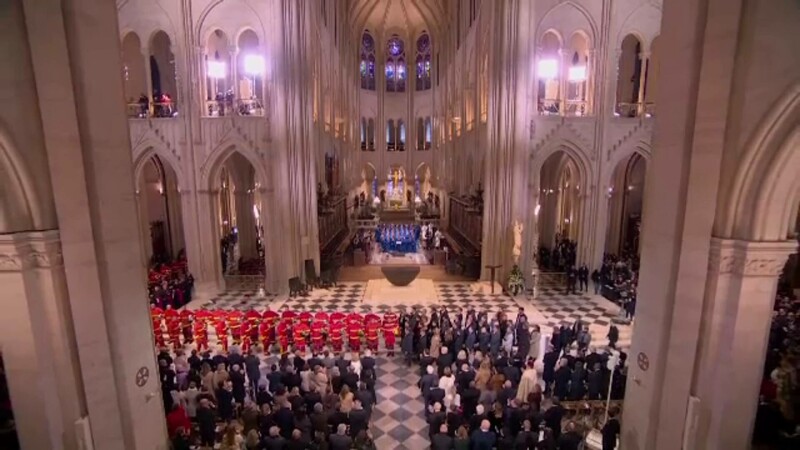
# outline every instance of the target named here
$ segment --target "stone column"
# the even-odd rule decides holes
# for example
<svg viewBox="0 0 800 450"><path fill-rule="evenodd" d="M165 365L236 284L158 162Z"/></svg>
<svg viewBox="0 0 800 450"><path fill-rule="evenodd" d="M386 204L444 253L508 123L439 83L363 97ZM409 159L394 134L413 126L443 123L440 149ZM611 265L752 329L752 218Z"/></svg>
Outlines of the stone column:
<svg viewBox="0 0 800 450"><path fill-rule="evenodd" d="M255 219L253 211L253 192L249 189L236 190L235 195L235 203L239 245L241 255L245 260L256 258L258 255L256 241L257 237L255 227Z"/></svg>
<svg viewBox="0 0 800 450"><path fill-rule="evenodd" d="M79 373L75 336L73 332L58 231L46 231L0 235L0 302L3 306L3 312L0 316L0 342L18 436L23 448L77 449L81 438L76 435L75 423L86 414L83 386Z"/></svg>
<svg viewBox="0 0 800 450"><path fill-rule="evenodd" d="M239 53L238 44L235 44L229 47L230 75L232 80L232 84L231 88L233 92L234 105L232 105L233 111L236 111L236 102L239 97L239 64L238 57Z"/></svg>
<svg viewBox="0 0 800 450"><path fill-rule="evenodd" d="M116 4L87 0L23 0L31 58L36 75L37 94L61 237L69 299L94 447L111 450L134 449L166 449L168 445L157 373L146 293L146 274L141 262L140 235L137 224L129 131L124 112L122 79L119 75L121 58ZM144 384L137 384L137 374L149 373Z"/></svg>
<svg viewBox="0 0 800 450"><path fill-rule="evenodd" d="M697 363L699 370L694 394L699 400L697 430L692 435L695 448L722 448L731 449L744 448L751 438L762 376L778 279L789 256L797 251L797 241L773 242L753 242L714 238L711 247L705 309L708 319L703 321L701 347Z"/></svg>
<svg viewBox="0 0 800 450"><path fill-rule="evenodd" d="M138 213L138 221L141 237L140 241L142 252L142 261L144 266L148 268L152 254L152 242L149 221L148 208L146 194L137 189L136 194L136 201Z"/></svg>
<svg viewBox="0 0 800 450"><path fill-rule="evenodd" d="M524 192L528 189L524 181L527 175L527 160L517 134L522 129L517 122L525 108L519 105L522 89L517 83L519 76L519 56L518 29L521 6L518 0L504 2L492 2L491 7L487 10L491 21L489 76L490 89L487 131L488 141L484 178L484 199L481 279L488 280L491 275L486 265L502 265L495 278L502 283L510 271L512 262L511 251L514 243L512 229L514 220L524 220L524 195L520 195L516 205L513 201L515 192Z"/></svg>
<svg viewBox="0 0 800 450"><path fill-rule="evenodd" d="M277 55L280 61L276 66L278 88L274 97L275 113L275 129L282 131L276 135L276 148L281 149L272 165L275 190L283 194L274 196L276 207L267 212L281 222L269 238L280 236L283 258L280 267L283 290L288 288L286 281L289 277L303 274L303 260L312 259L319 268L319 241L317 217L317 162L321 155L319 141L313 138L311 60L311 6L303 2L282 1L278 9L283 18L282 29L276 38L280 45L273 54Z"/></svg>
<svg viewBox="0 0 800 450"><path fill-rule="evenodd" d="M704 293L707 289L708 262L719 191L723 152L727 146L729 109L741 22L741 2L712 0L705 2L675 0L664 3L661 42L664 67L670 67L670 76L660 80L660 115L653 141L652 171L647 174L644 203L641 249L641 267L638 297L643 300L637 305L636 322L630 353L632 361L648 360L648 364L630 364L622 423L622 444L626 450L671 450L683 447L684 432L693 422L687 416L697 370L698 342L702 342L701 327L704 315ZM744 439L731 448L745 448L749 443Z"/></svg>
<svg viewBox="0 0 800 450"><path fill-rule="evenodd" d="M145 77L146 87L146 93L149 100L149 104L148 115L152 115L154 108L154 98L152 82L152 71L150 57L150 51L148 45L143 45L141 49L142 54L144 58Z"/></svg>
<svg viewBox="0 0 800 450"><path fill-rule="evenodd" d="M173 258L177 256L181 249L186 247L183 219L182 202L180 188L178 187L174 176L168 176L164 181L164 188L170 235L170 251Z"/></svg>
<svg viewBox="0 0 800 450"><path fill-rule="evenodd" d="M643 52L639 54L641 59L640 72L640 78L638 96L637 115L642 116L645 112L645 93L646 81L647 69L649 58L650 52Z"/></svg>
<svg viewBox="0 0 800 450"><path fill-rule="evenodd" d="M201 295L214 294L224 289L224 279L222 271L221 252L220 242L221 236L219 225L218 191L205 189L197 191L197 212L199 243L200 250L199 255L199 271L195 276L197 293Z"/></svg>

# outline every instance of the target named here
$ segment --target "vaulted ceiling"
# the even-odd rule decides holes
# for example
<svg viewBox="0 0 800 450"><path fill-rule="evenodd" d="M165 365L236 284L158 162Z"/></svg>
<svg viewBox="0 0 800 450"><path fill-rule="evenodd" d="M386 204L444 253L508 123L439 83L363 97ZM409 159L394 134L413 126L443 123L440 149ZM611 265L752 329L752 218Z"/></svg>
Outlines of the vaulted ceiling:
<svg viewBox="0 0 800 450"><path fill-rule="evenodd" d="M445 2L441 0L356 0L351 3L349 16L354 33L360 35L362 30L368 29L378 33L397 32L410 36L421 31L426 30L435 35L444 27L443 22L446 16L445 11Z"/></svg>

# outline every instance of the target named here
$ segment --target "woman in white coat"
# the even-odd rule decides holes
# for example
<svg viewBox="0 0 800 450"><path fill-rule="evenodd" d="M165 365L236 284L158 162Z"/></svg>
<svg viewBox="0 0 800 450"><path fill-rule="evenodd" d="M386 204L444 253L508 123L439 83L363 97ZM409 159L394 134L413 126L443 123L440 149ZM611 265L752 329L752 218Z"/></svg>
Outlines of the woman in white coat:
<svg viewBox="0 0 800 450"><path fill-rule="evenodd" d="M445 410L449 411L450 407L454 400L456 394L455 383L455 378L452 373L450 367L445 367L444 369L443 376L439 380L438 384L439 388L443 389L445 394L444 400L444 404Z"/></svg>

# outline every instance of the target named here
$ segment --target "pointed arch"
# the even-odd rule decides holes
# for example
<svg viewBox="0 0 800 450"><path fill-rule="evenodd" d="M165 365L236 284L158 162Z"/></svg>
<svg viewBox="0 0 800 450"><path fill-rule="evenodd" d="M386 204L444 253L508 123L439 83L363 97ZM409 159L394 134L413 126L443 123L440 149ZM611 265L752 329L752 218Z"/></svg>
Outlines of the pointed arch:
<svg viewBox="0 0 800 450"><path fill-rule="evenodd" d="M0 222L0 226L16 229L46 229L46 217L42 208L46 206L42 202L33 177L13 141L4 124L0 123L0 176L0 186L2 194L0 198L0 207L5 208L13 215L9 218L18 223L4 223ZM0 232L9 231L1 228Z"/></svg>
<svg viewBox="0 0 800 450"><path fill-rule="evenodd" d="M800 119L800 82L790 87L785 94L780 96L748 140L740 156L728 189L722 190L729 193L723 202L715 232L716 236L755 241L780 241L786 239L790 230L789 224L796 217L800 198Z"/></svg>
<svg viewBox="0 0 800 450"><path fill-rule="evenodd" d="M138 147L134 152L134 181L137 187L144 167L153 156L157 156L165 164L175 173L177 184L180 190L188 189L179 160L170 152L151 142L146 142Z"/></svg>

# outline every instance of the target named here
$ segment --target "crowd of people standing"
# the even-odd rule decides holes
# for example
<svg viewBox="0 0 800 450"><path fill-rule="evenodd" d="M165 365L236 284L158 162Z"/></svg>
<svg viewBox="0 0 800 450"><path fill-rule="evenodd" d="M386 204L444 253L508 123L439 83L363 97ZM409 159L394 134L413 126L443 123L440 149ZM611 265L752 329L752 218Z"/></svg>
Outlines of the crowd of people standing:
<svg viewBox="0 0 800 450"><path fill-rule="evenodd" d="M589 346L588 329L578 320L573 326L556 328L539 362L542 338L538 327L529 325L524 310L520 309L514 320L509 320L503 312L491 317L484 311L468 310L465 315L460 309L452 318L446 310L433 310L429 316L415 312L401 316L402 347L408 363L418 362L420 370L419 385L425 405L432 450L460 449L487 450L495 448L565 450L579 449L587 432L574 422L561 423L567 414L562 401L621 399L624 394L626 374L625 357L614 356L609 369L609 354ZM614 449L619 432L618 411L612 408L609 419L604 422L602 434L604 450Z"/></svg>
<svg viewBox="0 0 800 450"><path fill-rule="evenodd" d="M194 284L194 278L188 270L186 258L182 254L174 262L155 264L148 272L148 293L150 304L165 310L168 307L175 309L179 308L187 304L191 301Z"/></svg>
<svg viewBox="0 0 800 450"><path fill-rule="evenodd" d="M800 385L798 378L800 371L800 301L792 290L786 279L782 277L776 298L768 342L767 353L753 437L753 444L769 445L773 448L800 448Z"/></svg>

